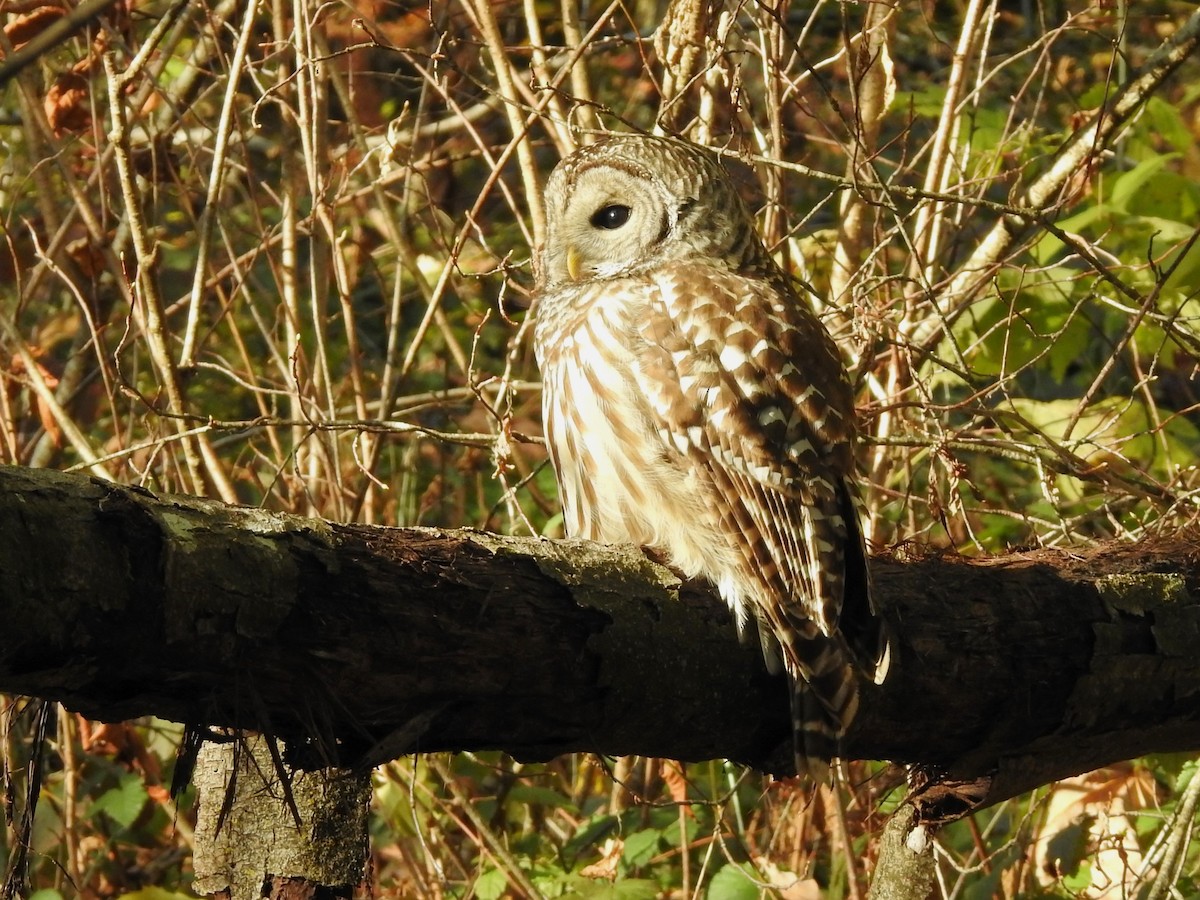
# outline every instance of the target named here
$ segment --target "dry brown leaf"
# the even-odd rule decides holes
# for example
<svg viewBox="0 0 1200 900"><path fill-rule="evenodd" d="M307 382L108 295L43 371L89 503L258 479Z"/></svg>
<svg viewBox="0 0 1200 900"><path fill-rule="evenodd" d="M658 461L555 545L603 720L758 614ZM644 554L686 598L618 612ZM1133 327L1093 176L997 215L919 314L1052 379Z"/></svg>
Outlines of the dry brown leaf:
<svg viewBox="0 0 1200 900"><path fill-rule="evenodd" d="M140 772L150 783L160 783L161 771L157 758L150 754L139 733L129 723L93 723L78 716L81 743L84 750L92 754L109 756L131 771Z"/></svg>
<svg viewBox="0 0 1200 900"><path fill-rule="evenodd" d="M66 253L70 256L84 276L88 278L98 278L104 270L106 262L102 251L94 245L90 237L86 235L69 241L65 247Z"/></svg>
<svg viewBox="0 0 1200 900"><path fill-rule="evenodd" d="M783 900L821 900L822 892L817 881L810 878L803 878L790 871L781 868L765 856L755 857L754 861L758 870Z"/></svg>
<svg viewBox="0 0 1200 900"><path fill-rule="evenodd" d="M35 404L40 422L47 436L55 448L61 448L63 444L63 437L60 425L52 410L39 395L35 400Z"/></svg>
<svg viewBox="0 0 1200 900"><path fill-rule="evenodd" d="M676 761L663 759L661 763L661 776L668 788L671 797L674 802L681 804L687 804L687 782L683 770L682 764Z"/></svg>
<svg viewBox="0 0 1200 900"><path fill-rule="evenodd" d="M13 17L4 28L5 35L12 44L15 51L19 49L64 15L66 11L61 7L50 5L42 5L27 13Z"/></svg>
<svg viewBox="0 0 1200 900"><path fill-rule="evenodd" d="M92 121L89 97L89 80L79 73L69 72L60 75L48 89L43 102L47 118L55 136L86 131L90 126Z"/></svg>
<svg viewBox="0 0 1200 900"><path fill-rule="evenodd" d="M40 395L35 394L32 399L33 406L37 413L40 422L48 437L56 447L62 447L62 433L53 411ZM37 347L29 347L34 357L37 371L48 388L53 389L58 386L58 378L40 363L36 361L37 357L43 355L43 351ZM10 359L8 367L11 374L19 378L27 371L24 359L19 356L14 356Z"/></svg>
<svg viewBox="0 0 1200 900"><path fill-rule="evenodd" d="M1055 884L1063 875L1061 861L1054 854L1054 841L1074 827L1085 829L1087 844L1085 855L1091 869L1091 885L1082 889L1078 896L1091 899L1131 896L1139 881L1143 861L1133 824L1125 813L1152 805L1155 798L1155 786L1152 774L1129 763L1095 771L1056 783L1048 800L1046 816L1034 845L1036 879L1043 885Z"/></svg>
<svg viewBox="0 0 1200 900"><path fill-rule="evenodd" d="M587 866L580 870L579 874L585 877L594 879L615 880L618 870L619 863L623 853L624 841L618 838L608 838L602 848L602 856L600 860Z"/></svg>

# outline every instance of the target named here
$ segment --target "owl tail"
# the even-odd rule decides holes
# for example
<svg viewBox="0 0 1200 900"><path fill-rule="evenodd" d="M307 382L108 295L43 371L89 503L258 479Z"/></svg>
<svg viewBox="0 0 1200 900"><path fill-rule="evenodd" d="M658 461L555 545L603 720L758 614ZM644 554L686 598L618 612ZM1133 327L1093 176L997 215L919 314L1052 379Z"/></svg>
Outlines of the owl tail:
<svg viewBox="0 0 1200 900"><path fill-rule="evenodd" d="M858 710L860 674L852 664L844 646L823 636L805 641L797 649L806 661L804 676L792 676L791 705L794 756L797 773L819 784L827 779L830 761L841 755L841 739Z"/></svg>
<svg viewBox="0 0 1200 900"><path fill-rule="evenodd" d="M865 541L862 532L858 506L860 502L857 492L848 480L843 480L839 493L839 506L848 531L844 545L844 578L842 586L842 601L838 627L853 665L857 671L875 684L882 684L891 666L891 634L874 603L874 594Z"/></svg>

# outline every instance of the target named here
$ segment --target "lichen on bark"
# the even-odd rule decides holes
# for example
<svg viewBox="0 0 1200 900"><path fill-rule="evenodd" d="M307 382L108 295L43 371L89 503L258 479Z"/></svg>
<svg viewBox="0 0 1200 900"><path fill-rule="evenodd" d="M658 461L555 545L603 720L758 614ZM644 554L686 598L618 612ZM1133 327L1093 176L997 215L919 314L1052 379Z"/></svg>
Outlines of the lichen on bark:
<svg viewBox="0 0 1200 900"><path fill-rule="evenodd" d="M301 879L348 897L362 878L368 848L367 816L371 793L370 774L343 770L292 771L280 763L281 753L272 754L268 737L241 736L228 743L207 743L201 748L194 775L199 799L194 858L196 892L226 896L231 900L259 900L264 883L274 878Z"/></svg>

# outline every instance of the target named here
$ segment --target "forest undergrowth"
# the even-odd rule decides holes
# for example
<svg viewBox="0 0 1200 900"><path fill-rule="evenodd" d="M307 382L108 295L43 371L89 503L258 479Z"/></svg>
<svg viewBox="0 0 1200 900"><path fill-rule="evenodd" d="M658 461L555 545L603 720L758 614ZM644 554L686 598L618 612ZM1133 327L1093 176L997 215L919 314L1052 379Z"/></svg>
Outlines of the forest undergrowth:
<svg viewBox="0 0 1200 900"><path fill-rule="evenodd" d="M0 85L0 463L87 472L104 479L340 521L561 535L555 484L541 439L539 382L530 347L531 252L545 232L540 187L556 160L604 130L672 132L719 149L740 181L766 243L834 333L857 386L866 525L876 551L919 545L968 555L1141 537L1196 524L1200 508L1200 67L1194 56L1197 9L1189 2L879 2L435 0L429 4L120 0ZM901 776L885 763L843 763L835 785L814 792L725 763L573 755L535 766L492 753L404 757L376 771L367 897L863 898L883 821L902 799ZM37 900L77 897L167 900L190 895L191 797L167 794L180 726L152 720L103 726L13 697L0 700L5 816L0 867ZM936 834L937 897L1200 897L1192 826L1200 787L1190 755L1148 757L1070 779L976 813ZM71 14L56 0L2 0L4 61ZM41 778L29 845L18 842L31 778ZM1155 79L1155 59L1180 56Z"/></svg>

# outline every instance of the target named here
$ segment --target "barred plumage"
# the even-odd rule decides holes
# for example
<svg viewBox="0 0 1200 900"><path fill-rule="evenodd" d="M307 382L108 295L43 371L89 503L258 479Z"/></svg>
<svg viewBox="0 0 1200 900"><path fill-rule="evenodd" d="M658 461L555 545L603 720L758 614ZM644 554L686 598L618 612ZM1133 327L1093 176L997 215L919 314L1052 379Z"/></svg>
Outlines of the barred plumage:
<svg viewBox="0 0 1200 900"><path fill-rule="evenodd" d="M707 577L733 609L741 630L752 623L762 638L768 664L781 662L795 683L793 711L798 767L819 775L856 712L859 675L881 681L887 667L887 642L871 602L866 560L853 501L854 410L850 386L831 338L768 255L723 167L709 151L672 139L613 135L574 154L557 166L546 187L548 238L539 255L535 346L543 377L543 416L569 536L613 543L629 542L654 548L689 577Z"/></svg>

